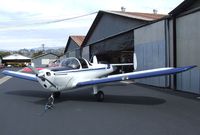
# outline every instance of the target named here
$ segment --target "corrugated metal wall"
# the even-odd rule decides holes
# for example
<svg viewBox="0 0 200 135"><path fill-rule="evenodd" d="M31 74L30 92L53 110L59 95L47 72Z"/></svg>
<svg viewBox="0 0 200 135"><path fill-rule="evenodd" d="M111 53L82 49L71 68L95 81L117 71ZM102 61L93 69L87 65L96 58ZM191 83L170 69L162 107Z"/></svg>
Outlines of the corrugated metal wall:
<svg viewBox="0 0 200 135"><path fill-rule="evenodd" d="M69 51L66 53L66 57L76 57L76 51Z"/></svg>
<svg viewBox="0 0 200 135"><path fill-rule="evenodd" d="M65 53L66 57L75 57L79 58L80 56L80 47L76 44L78 43L76 43L71 39L70 38L68 49L67 47L67 52Z"/></svg>
<svg viewBox="0 0 200 135"><path fill-rule="evenodd" d="M106 53L118 51L119 52L125 50L132 50L133 46L133 33L134 32L131 31L111 37L100 42L96 43L92 45L91 46L91 55L100 54L104 54Z"/></svg>
<svg viewBox="0 0 200 135"><path fill-rule="evenodd" d="M89 46L87 46L83 48L82 51L81 56L86 59L89 60L90 60L89 51Z"/></svg>
<svg viewBox="0 0 200 135"><path fill-rule="evenodd" d="M99 21L93 32L93 33L88 41L87 45L88 44L91 44L103 39L121 32L126 31L139 26L144 24L148 22L146 21L144 21L130 18L126 17L122 17L117 15L108 14L104 14Z"/></svg>
<svg viewBox="0 0 200 135"><path fill-rule="evenodd" d="M177 40L176 38L177 48L177 53L177 66L192 65L196 65L199 67L194 69L187 72L182 73L178 75L177 76L177 89L189 92L192 92L200 94L200 69L199 71L200 63L200 11L194 13L183 16L176 19L176 34Z"/></svg>
<svg viewBox="0 0 200 135"><path fill-rule="evenodd" d="M135 53L136 51L138 65L137 70L144 70L162 67L166 67L167 65L167 49L169 48L166 48L166 32L165 30L166 24L164 19L163 21L157 22L141 28L134 30L134 37ZM136 82L137 82L150 85L162 87L168 87L169 85L169 77L167 76L163 76L161 77L157 77L145 79L136 80Z"/></svg>
<svg viewBox="0 0 200 135"><path fill-rule="evenodd" d="M84 57L88 59L95 53L93 51L96 49L88 50L91 48L87 46L92 45L91 46L99 44L107 44L102 47L111 48L110 46L112 46L116 51L115 43L120 44L118 43L123 41L119 41L122 38L117 38L117 39L114 37L116 41L106 39L117 34L137 27L147 23L149 21L139 20L127 17L123 17L121 16L108 13L104 13L95 27L94 30L88 40L85 47L83 48L82 53L82 57ZM99 46L98 50L103 48ZM129 39L124 39L126 40L131 40ZM104 49L102 50L106 50L108 49ZM101 41L103 42L98 42ZM129 41L125 41L127 42ZM92 48L94 48L93 46ZM122 48L121 50L123 50ZM88 53L90 54L87 54Z"/></svg>

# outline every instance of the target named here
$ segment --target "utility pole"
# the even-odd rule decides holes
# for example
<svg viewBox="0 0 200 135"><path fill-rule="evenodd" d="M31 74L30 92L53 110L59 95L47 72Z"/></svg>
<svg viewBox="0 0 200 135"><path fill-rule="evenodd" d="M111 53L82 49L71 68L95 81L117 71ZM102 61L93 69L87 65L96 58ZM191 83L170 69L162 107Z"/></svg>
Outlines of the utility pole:
<svg viewBox="0 0 200 135"><path fill-rule="evenodd" d="M44 54L45 51L45 44L42 44L42 50Z"/></svg>

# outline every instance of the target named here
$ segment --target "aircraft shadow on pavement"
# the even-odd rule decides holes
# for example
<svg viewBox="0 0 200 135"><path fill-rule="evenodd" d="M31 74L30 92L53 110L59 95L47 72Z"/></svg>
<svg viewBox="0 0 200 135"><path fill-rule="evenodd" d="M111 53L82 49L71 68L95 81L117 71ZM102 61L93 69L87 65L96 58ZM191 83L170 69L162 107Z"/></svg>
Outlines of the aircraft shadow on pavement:
<svg viewBox="0 0 200 135"><path fill-rule="evenodd" d="M143 96L133 96L117 95L113 95L105 94L105 98L103 102L104 103L112 103L123 104L127 104L146 105L156 105L163 104L167 101L166 100L159 98L155 97ZM68 101L74 101L93 102L97 102L95 96L91 94L91 90L87 90L89 91L83 91L69 92L61 93L61 97L55 99L55 104L58 103L64 103ZM6 92L6 94L13 95L29 97L43 98L36 101L29 101L27 102L31 102L35 104L43 105L47 103L47 100L50 95L50 92L41 91L27 90L19 90L15 91L12 91Z"/></svg>
<svg viewBox="0 0 200 135"><path fill-rule="evenodd" d="M48 92L42 91L28 90L13 90L15 91L11 91L5 92L5 94L12 95L20 96L29 97L44 98L48 98L48 97L50 93Z"/></svg>

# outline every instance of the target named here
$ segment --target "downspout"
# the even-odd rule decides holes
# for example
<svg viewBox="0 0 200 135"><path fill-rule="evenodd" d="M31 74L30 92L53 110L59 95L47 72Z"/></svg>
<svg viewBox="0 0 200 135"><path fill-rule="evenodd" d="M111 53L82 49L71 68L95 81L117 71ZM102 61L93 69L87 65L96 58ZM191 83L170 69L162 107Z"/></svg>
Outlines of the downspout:
<svg viewBox="0 0 200 135"><path fill-rule="evenodd" d="M176 19L173 15L173 66L176 67L177 67L177 46L176 37L177 39L176 32ZM174 80L173 81L173 85L175 90L177 87L177 78L176 73L175 75L173 75Z"/></svg>

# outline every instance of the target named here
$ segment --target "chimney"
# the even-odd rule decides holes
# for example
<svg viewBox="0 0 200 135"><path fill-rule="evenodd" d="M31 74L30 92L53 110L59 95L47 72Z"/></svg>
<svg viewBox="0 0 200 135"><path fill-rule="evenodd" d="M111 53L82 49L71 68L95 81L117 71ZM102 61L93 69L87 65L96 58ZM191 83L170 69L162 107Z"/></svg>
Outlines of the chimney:
<svg viewBox="0 0 200 135"><path fill-rule="evenodd" d="M158 10L154 9L153 8L153 13L156 14L158 13Z"/></svg>
<svg viewBox="0 0 200 135"><path fill-rule="evenodd" d="M122 12L125 12L126 8L122 6L121 9Z"/></svg>

